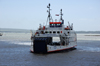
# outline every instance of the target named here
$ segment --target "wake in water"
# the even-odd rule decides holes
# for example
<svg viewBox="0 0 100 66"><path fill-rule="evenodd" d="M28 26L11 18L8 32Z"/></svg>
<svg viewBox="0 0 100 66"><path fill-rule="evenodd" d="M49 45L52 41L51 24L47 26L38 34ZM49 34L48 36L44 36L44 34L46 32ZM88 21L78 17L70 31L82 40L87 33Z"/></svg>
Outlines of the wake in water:
<svg viewBox="0 0 100 66"><path fill-rule="evenodd" d="M30 47L31 43L32 42L19 42L15 41L17 42L10 42L13 44L24 45L29 45Z"/></svg>
<svg viewBox="0 0 100 66"><path fill-rule="evenodd" d="M100 52L100 48L98 47L93 47L81 46L77 46L78 50L78 51L82 51L91 52Z"/></svg>

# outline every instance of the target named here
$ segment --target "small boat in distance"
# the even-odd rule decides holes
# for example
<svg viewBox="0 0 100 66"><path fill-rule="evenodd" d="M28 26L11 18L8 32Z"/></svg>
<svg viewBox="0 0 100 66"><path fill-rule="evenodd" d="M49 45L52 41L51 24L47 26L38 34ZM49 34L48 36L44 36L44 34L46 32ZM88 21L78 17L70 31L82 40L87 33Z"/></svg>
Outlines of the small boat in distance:
<svg viewBox="0 0 100 66"><path fill-rule="evenodd" d="M1 36L4 34L0 33L0 37Z"/></svg>
<svg viewBox="0 0 100 66"><path fill-rule="evenodd" d="M0 31L0 36L2 36L3 35ZM1 28L0 30L1 32Z"/></svg>
<svg viewBox="0 0 100 66"><path fill-rule="evenodd" d="M49 23L48 27L46 23L46 26L42 26L40 23L40 26L34 35L31 30L31 34L32 33L31 39L32 43L31 41L31 46L30 51L36 53L43 53L52 52L64 50L72 48L76 48L74 47L77 46L77 37L76 33L73 29L73 24L70 25L68 21L68 25L66 25L68 26L64 25L64 19L62 17L63 13L62 15L62 8L60 11L60 20L59 21L55 20L55 23L53 20L50 13L51 8L50 10L50 3L47 7L48 9L47 13L48 11L48 15L47 22L49 22Z"/></svg>

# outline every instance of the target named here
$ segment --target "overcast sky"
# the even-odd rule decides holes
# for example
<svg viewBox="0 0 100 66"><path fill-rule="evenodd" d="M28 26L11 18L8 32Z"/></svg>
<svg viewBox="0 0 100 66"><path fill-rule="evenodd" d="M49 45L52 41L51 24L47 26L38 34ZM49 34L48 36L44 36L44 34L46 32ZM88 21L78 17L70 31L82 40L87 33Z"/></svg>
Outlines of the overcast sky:
<svg viewBox="0 0 100 66"><path fill-rule="evenodd" d="M60 9L62 9L63 15L64 13L63 18L65 22L65 25L68 25L68 20L71 23L73 23L74 30L79 31L100 31L100 0L0 0L0 28L9 28L26 29L37 29L40 23L43 24L43 23L46 24L48 12L47 14L47 6L50 2L51 6L51 10L52 8L51 13L52 17L54 20L61 17L58 16L55 16L55 14L59 14L60 13Z"/></svg>

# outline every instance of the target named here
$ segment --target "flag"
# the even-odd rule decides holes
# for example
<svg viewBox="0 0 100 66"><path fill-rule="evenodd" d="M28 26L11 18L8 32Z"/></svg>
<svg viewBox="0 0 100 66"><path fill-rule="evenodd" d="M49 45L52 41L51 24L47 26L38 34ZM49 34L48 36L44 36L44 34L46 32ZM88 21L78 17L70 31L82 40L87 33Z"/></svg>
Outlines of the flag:
<svg viewBox="0 0 100 66"><path fill-rule="evenodd" d="M57 16L59 16L59 14L54 15Z"/></svg>

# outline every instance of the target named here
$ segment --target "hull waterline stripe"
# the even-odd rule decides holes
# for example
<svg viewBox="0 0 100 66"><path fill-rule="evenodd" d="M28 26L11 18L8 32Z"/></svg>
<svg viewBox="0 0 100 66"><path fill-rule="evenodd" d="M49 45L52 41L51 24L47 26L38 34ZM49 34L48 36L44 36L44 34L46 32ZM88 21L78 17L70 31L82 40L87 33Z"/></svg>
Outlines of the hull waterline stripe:
<svg viewBox="0 0 100 66"><path fill-rule="evenodd" d="M56 50L50 51L47 52L52 52L64 50L71 48L73 48L71 47L63 49ZM76 44L75 46L72 46L74 47L77 46Z"/></svg>
<svg viewBox="0 0 100 66"><path fill-rule="evenodd" d="M30 49L31 52L35 52L33 51Z"/></svg>
<svg viewBox="0 0 100 66"><path fill-rule="evenodd" d="M64 50L71 48L73 48L71 47L63 49L56 50L50 51L47 52L52 52ZM35 52L33 51L30 49L31 52ZM74 47L77 46L76 44L75 46L72 46Z"/></svg>

